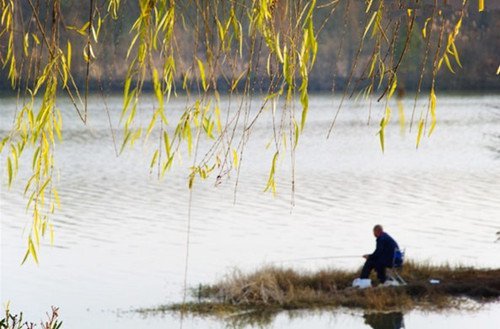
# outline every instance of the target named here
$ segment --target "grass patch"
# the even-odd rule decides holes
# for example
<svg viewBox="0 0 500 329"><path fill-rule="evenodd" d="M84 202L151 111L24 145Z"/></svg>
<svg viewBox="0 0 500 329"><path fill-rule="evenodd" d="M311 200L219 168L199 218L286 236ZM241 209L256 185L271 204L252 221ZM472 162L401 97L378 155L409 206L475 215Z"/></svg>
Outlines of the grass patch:
<svg viewBox="0 0 500 329"><path fill-rule="evenodd" d="M345 271L334 269L322 270L315 272L302 272L285 268L268 266L249 274L236 270L217 283L192 289L192 294L196 301L184 304L165 305L159 308L141 311L178 311L204 315L257 314L267 314L284 310L312 309L346 307L374 311L405 311L416 308L436 310L460 306L463 300L472 300L480 302L494 301L500 297L500 269L477 269L469 267L435 266L427 264L419 264L410 261L406 263L400 275L409 283L405 286L391 287L377 287L365 289L351 288L352 280L359 275L359 271ZM440 284L430 284L429 279L439 280Z"/></svg>

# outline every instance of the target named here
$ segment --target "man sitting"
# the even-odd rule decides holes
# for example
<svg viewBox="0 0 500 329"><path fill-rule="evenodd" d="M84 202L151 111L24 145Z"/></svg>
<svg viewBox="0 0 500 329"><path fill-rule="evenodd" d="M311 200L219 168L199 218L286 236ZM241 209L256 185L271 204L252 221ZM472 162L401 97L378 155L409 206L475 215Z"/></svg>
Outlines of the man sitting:
<svg viewBox="0 0 500 329"><path fill-rule="evenodd" d="M383 231L383 227L380 225L375 225L373 229L373 233L376 238L376 250L371 254L363 256L366 260L361 272L360 279L368 279L370 274L373 269L376 271L378 280L383 284L386 280L386 267L392 267L393 265L395 248L399 248L397 243L393 238Z"/></svg>

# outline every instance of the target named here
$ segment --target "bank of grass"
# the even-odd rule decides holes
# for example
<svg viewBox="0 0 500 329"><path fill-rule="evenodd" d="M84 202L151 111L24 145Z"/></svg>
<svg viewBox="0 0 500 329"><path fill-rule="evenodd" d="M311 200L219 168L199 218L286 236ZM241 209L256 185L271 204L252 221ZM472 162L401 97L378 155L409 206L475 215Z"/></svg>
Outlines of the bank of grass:
<svg viewBox="0 0 500 329"><path fill-rule="evenodd" d="M483 302L493 301L500 297L500 269L476 269L468 267L437 266L407 262L401 272L402 277L407 281L408 285L395 287L384 287L380 286L366 289L351 288L352 281L360 272L331 269L314 272L301 272L291 269L269 266L248 274L236 270L218 283L191 289L195 301L184 304L167 305L153 310L160 311L184 311L199 314L221 315L238 313L275 312L284 310L310 309L344 307L375 311L409 310L415 308L436 310L460 306L465 299ZM430 284L430 279L439 280L440 284Z"/></svg>

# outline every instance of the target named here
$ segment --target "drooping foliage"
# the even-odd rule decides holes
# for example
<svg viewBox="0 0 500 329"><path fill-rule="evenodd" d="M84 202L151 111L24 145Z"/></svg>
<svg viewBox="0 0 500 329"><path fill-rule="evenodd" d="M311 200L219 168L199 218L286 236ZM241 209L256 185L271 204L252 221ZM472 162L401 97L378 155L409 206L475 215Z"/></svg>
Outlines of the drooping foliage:
<svg viewBox="0 0 500 329"><path fill-rule="evenodd" d="M87 12L72 12L71 1L51 0L0 0L0 62L21 102L11 131L0 142L0 150L5 153L9 186L16 175L23 151L32 148L31 176L26 183L27 206L33 217L25 260L30 256L37 262L37 253L42 237L53 232L50 216L60 204L56 186L57 168L54 160L55 146L62 138L63 125L61 111L75 111L84 125L88 118L87 104L93 65L98 59L99 50L109 46L101 41L101 35L114 29L119 24L130 30L130 38L126 55L128 66L123 84L123 103L121 117L123 131L120 152L140 139L158 138L158 146L151 155L150 165L161 177L169 170L183 149L194 156L187 186L213 174L219 182L233 171L239 172L248 139L255 123L266 109L271 109L273 117L272 144L274 149L266 191L276 191L276 164L288 151L294 168L295 150L306 125L309 107L309 75L317 59L320 33L331 24L344 25L344 34L353 1L347 0L184 0L136 0L137 16L131 17L120 0L89 0ZM379 138L382 151L385 147L385 129L392 117L391 100L398 89L398 73L416 35L424 46L418 86L411 121L417 123L416 146L421 145L423 136L432 134L437 123L435 77L444 64L452 72L462 65L455 42L469 5L468 1L416 0L360 0L364 10L360 19L364 27L357 40L342 40L341 45L356 42L346 87L360 90L362 96L385 102L385 111L380 120ZM146 128L136 122L141 100L152 96L155 105ZM188 100L178 122L170 122L169 100L181 96ZM416 113L416 105L420 92L429 96L427 112ZM85 62L85 77L82 82L74 78L74 61ZM198 142L202 137L212 141L211 149L202 156L197 155ZM231 99L226 118L221 118L221 92ZM421 90L424 73L433 76L430 90ZM70 98L73 108L60 109L58 101L62 96ZM346 90L331 124L329 135L344 101L350 95ZM250 111L251 99L261 105L256 113ZM336 22L333 18L336 12L343 12L344 21ZM360 61L360 53L371 53L368 61ZM256 82L265 94L255 96ZM401 124L406 122L398 102ZM478 10L484 10L484 1L478 0ZM354 73L360 71L362 77L357 79ZM144 94L145 87L153 92Z"/></svg>

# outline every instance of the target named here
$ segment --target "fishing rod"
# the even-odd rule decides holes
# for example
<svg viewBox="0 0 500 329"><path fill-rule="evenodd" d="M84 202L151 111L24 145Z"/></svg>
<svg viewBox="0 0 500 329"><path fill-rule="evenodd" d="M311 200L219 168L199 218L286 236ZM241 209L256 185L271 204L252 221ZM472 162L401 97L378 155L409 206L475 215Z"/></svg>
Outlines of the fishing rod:
<svg viewBox="0 0 500 329"><path fill-rule="evenodd" d="M316 257L302 258L290 259L278 261L271 262L271 264L279 263L292 262L297 262L313 260L320 260L333 259L352 258L360 258L363 256L361 255L341 255L337 256L332 256Z"/></svg>

